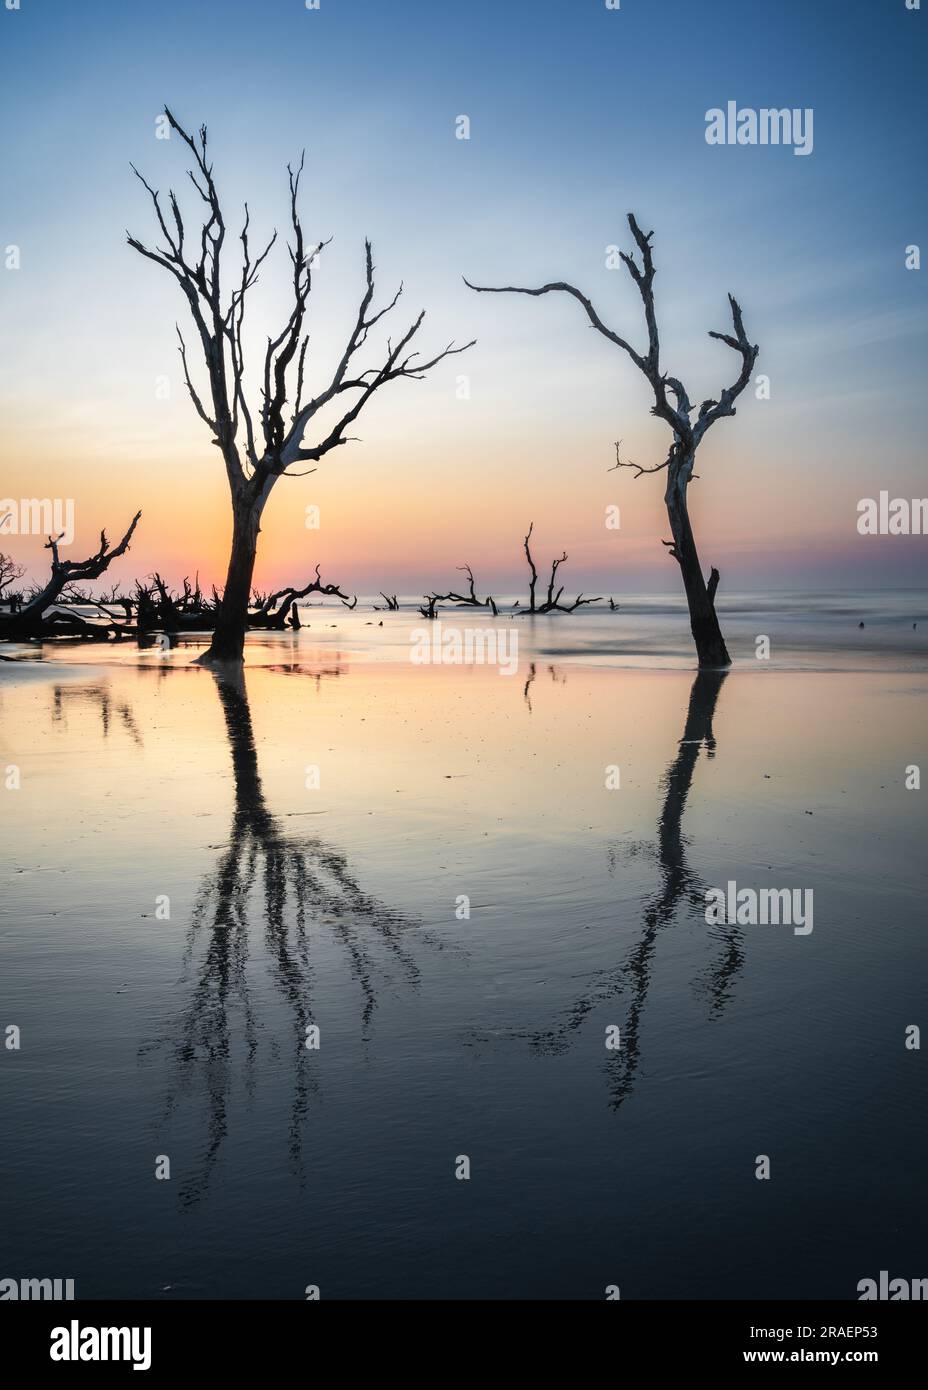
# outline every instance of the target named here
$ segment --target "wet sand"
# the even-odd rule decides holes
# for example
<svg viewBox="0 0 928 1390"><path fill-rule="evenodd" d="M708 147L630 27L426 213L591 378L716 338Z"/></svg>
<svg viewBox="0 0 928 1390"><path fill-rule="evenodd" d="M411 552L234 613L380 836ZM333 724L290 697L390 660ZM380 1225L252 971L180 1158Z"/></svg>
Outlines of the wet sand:
<svg viewBox="0 0 928 1390"><path fill-rule="evenodd" d="M591 662L566 622L523 654L514 678L487 667L411 666L398 628L376 629L382 615L334 613L332 628L252 642L244 678L228 682L188 663L192 652L54 651L41 670L0 670L3 766L20 768L21 788L3 791L4 885L2 1019L23 1033L0 1071L4 1123L3 1274L75 1277L78 1297L300 1297L311 1282L327 1297L598 1297L614 1282L625 1297L855 1298L857 1281L884 1268L916 1277L925 1243L919 1175L926 1158L920 1054L904 1044L924 1005L923 793L905 788L906 767L924 763L926 672L902 669L799 671L743 662L727 676ZM706 925L705 892L728 883L814 891L814 930L804 937L781 925ZM759 1154L770 1155L771 1181L754 1178ZM171 1180L155 1180L157 1156L170 1157ZM454 1178L460 1155L470 1158L470 1181ZM557 641L571 650L563 661L542 653Z"/></svg>

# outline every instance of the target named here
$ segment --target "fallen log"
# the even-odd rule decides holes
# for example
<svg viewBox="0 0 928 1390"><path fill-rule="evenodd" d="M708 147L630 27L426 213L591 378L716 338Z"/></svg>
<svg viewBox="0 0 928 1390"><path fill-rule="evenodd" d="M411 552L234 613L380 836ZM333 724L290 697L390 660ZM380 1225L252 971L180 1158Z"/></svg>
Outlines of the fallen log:
<svg viewBox="0 0 928 1390"><path fill-rule="evenodd" d="M15 612L0 614L0 641L40 640L45 637L60 636L64 628L70 628L73 634L97 640L103 640L85 630L92 628L106 629L100 624L90 624L75 614L63 614L56 606L62 597L66 598L72 587L82 580L97 578L106 571L111 562L127 551L141 514L139 510L119 543L111 548L104 530L100 534L100 545L97 551L84 561L61 560L58 547L63 536L49 537L45 547L52 552L51 572L47 582L28 596Z"/></svg>

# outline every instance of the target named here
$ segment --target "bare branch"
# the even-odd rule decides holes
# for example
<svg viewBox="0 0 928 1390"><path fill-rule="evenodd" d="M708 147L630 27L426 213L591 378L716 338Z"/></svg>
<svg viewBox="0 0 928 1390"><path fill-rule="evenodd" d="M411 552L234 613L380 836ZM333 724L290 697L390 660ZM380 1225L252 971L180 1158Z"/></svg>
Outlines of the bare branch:
<svg viewBox="0 0 928 1390"><path fill-rule="evenodd" d="M450 343L432 358L418 362L419 352L404 353L424 322L425 310L420 313L395 346L388 340L386 359L379 368L367 370L358 377L346 380L345 374L349 360L365 337L370 326L383 315L384 310L368 320L365 316L373 286L370 246L367 242L368 290L352 337L329 387L305 406L295 420L280 455L280 464L274 465L265 460L268 471L283 473L291 462L307 460L316 462L332 449L351 441L344 432L359 415L373 394L386 382L403 378L419 380L446 357L462 353L474 345L474 339L460 347ZM308 447L301 444L303 433L310 420L323 405L342 392L355 389L360 391L358 398L318 444Z"/></svg>
<svg viewBox="0 0 928 1390"><path fill-rule="evenodd" d="M11 556L0 553L0 595L11 584L23 577L25 573L25 567L16 563Z"/></svg>
<svg viewBox="0 0 928 1390"><path fill-rule="evenodd" d="M302 588L288 587L265 596L255 595L257 611L249 615L248 622L251 627L283 628L289 619L292 626L299 627L299 619L295 607L296 601L314 592L325 596L338 597L345 607L352 610L357 604L356 596L346 595L337 584L324 584L321 579L320 564L315 566L315 578Z"/></svg>
<svg viewBox="0 0 928 1390"><path fill-rule="evenodd" d="M179 326L175 325L180 345L179 350L182 360L184 375L187 387L198 415L215 434L216 425L206 412L190 378L186 354L186 347Z"/></svg>
<svg viewBox="0 0 928 1390"><path fill-rule="evenodd" d="M635 469L635 478L648 474L659 472L668 467L674 452L673 447L668 457L664 462L653 467L643 467L630 460L621 461L620 450L621 440L615 442L616 464L606 471L614 471L624 468Z"/></svg>
<svg viewBox="0 0 928 1390"><path fill-rule="evenodd" d="M206 156L207 144L206 128L201 126L198 140L189 134L166 107L168 122L192 154L197 173L189 169L191 179L208 209L201 227L199 257L194 265L183 253L185 233L183 216L176 196L170 192L173 233L162 212L159 195L136 169L132 169L148 192L167 248L151 249L127 232L128 243L136 252L170 272L178 282L185 297L198 334L209 378L213 410L210 417L193 390L185 361L185 378L197 412L209 424L221 449L233 495L237 495L246 480L235 442L238 412L241 401L241 366L232 325L241 306L234 298L227 310L222 307L220 267L225 225L217 191ZM226 354L227 341L231 349L232 382L230 391Z"/></svg>
<svg viewBox="0 0 928 1390"><path fill-rule="evenodd" d="M436 604L440 602L450 602L459 607L468 607L489 608L494 616L498 616L498 607L492 596L482 599L476 594L475 579L470 565L456 567L468 576L469 584L467 594L461 594L455 591L451 591L446 594L433 593L425 596L429 609L421 608L419 610L424 616L434 618Z"/></svg>
<svg viewBox="0 0 928 1390"><path fill-rule="evenodd" d="M710 577L707 586L707 593L710 604L714 604L715 595L718 587L720 576L718 569L712 566L710 573Z"/></svg>
<svg viewBox="0 0 928 1390"><path fill-rule="evenodd" d="M529 546L529 542L533 529L532 522L523 544L531 575L528 607L522 611L529 614L545 614L557 611L570 613L580 606L600 602L601 598L584 598L582 594L571 604L562 604L560 600L563 593L563 585L554 592L558 569L568 558L566 551L552 562L551 574L547 589L547 596L540 606L536 604L537 570Z"/></svg>
<svg viewBox="0 0 928 1390"><path fill-rule="evenodd" d="M28 635L41 635L43 631L43 615L71 586L86 580L98 578L110 565L128 549L142 512L137 512L124 535L117 545L111 547L103 530L100 534L99 548L87 560L61 560L58 546L64 535L48 538L45 548L51 552L51 574L45 585L34 589L19 610L4 621L4 636L13 635L18 631Z"/></svg>
<svg viewBox="0 0 928 1390"><path fill-rule="evenodd" d="M734 402L748 384L759 350L758 346L749 343L744 329L741 309L736 299L730 293L728 297L731 310L735 335L710 331L708 336L723 342L741 355L742 361L741 371L733 385L722 390L719 402L705 401L700 408L699 417L694 432L694 444L698 444L708 428L720 418L737 414Z"/></svg>
<svg viewBox="0 0 928 1390"><path fill-rule="evenodd" d="M604 324L588 297L575 287L567 282L552 282L537 288L527 288L511 286L491 287L477 285L462 277L466 286L479 293L518 293L536 297L553 292L562 292L571 295L582 305L592 326L600 333L625 351L642 372L647 373L647 361L627 342Z"/></svg>
<svg viewBox="0 0 928 1390"><path fill-rule="evenodd" d="M533 530L533 522L531 522L523 543L526 557L530 571L530 588L529 611L534 612L536 607L535 598L537 580L538 576L536 567L529 547L529 543Z"/></svg>

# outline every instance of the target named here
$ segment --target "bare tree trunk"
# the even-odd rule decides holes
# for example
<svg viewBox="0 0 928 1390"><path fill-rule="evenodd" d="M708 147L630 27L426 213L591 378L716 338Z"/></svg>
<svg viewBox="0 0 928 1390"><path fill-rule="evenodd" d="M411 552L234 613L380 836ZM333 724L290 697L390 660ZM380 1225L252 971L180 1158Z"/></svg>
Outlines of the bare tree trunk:
<svg viewBox="0 0 928 1390"><path fill-rule="evenodd" d="M671 466L665 498L673 540L671 552L679 562L688 604L692 632L700 668L723 668L732 665L722 634L713 603L720 575L716 569L712 570L708 586L704 578L688 514L686 492L694 461L691 455L681 466Z"/></svg>
<svg viewBox="0 0 928 1390"><path fill-rule="evenodd" d="M204 664L242 660L247 622L249 597L251 593L261 515L264 503L264 498L239 497L233 501L233 531L230 557L225 586L219 607L210 647L200 660Z"/></svg>
<svg viewBox="0 0 928 1390"><path fill-rule="evenodd" d="M303 331L312 284L312 266L325 241L310 252L305 242L297 204L304 157L295 169L287 165L293 242L288 248L292 269L292 308L279 334L267 338L259 414L253 415L246 398L243 323L246 298L277 238L276 230L257 257L249 247L250 216L247 203L241 234L241 265L230 293L220 267L227 229L208 151L206 125L189 134L165 107L168 124L188 150L195 166L187 171L206 208L198 235L187 238L183 210L173 191L169 191L170 213L162 206L159 193L134 169L151 200L163 243L150 248L127 233L129 246L176 279L188 304L209 378L209 399L200 395L189 373L185 339L177 327L184 379L194 407L221 452L232 496L233 538L227 578L210 648L199 660L204 664L241 662L261 514L269 493L281 476L305 476L313 467L294 474L288 470L302 462L318 463L326 454L356 438L346 434L380 386L399 379L420 380L441 361L474 345L448 346L427 360L411 346L425 318L423 309L403 334L388 337L382 365L359 369L357 357L372 330L398 303L403 285L383 308L374 311L374 267L372 245L365 240L365 288L354 324L328 385L306 400L305 361L310 336ZM308 432L320 411L336 402L336 421L310 445Z"/></svg>
<svg viewBox="0 0 928 1390"><path fill-rule="evenodd" d="M564 281L550 282L537 288L510 286L492 287L474 285L465 278L465 283L479 293L517 293L536 297L555 292L569 294L582 305L593 328L627 354L651 385L656 400L651 413L664 420L672 431L673 442L664 461L648 468L621 458L616 441L616 468L633 468L636 477L668 470L668 482L665 498L673 539L663 543L680 565L700 668L724 668L731 664L715 612L714 599L719 580L718 570L712 569L708 584L703 577L687 511L686 491L693 474L694 455L707 430L719 419L736 415L735 402L749 383L759 349L747 340L740 303L729 293L733 333L710 331L710 338L723 342L741 357L741 369L734 383L722 389L718 399L708 398L699 405L697 420L690 419L695 409L682 382L662 370L660 340L653 293L655 270L651 244L654 232L644 233L632 213L627 217L641 263L634 252L619 254L640 293L648 332L647 352L639 352L604 323L590 300L576 287ZM525 547L532 574L531 610L535 612L534 595L535 575L526 537ZM549 609L556 569L556 561L548 593Z"/></svg>

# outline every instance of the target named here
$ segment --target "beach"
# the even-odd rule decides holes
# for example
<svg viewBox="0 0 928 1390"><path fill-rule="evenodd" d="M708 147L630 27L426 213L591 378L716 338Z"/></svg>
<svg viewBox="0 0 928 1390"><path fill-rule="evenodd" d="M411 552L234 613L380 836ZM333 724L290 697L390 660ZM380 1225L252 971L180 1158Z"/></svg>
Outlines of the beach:
<svg viewBox="0 0 928 1390"><path fill-rule="evenodd" d="M519 625L518 669L409 661L417 614L313 607L301 632L248 638L244 674L226 679L192 663L194 641L165 652L128 645L61 645L0 668L4 794L3 1018L22 1035L0 1071L5 1137L3 1248L7 1271L75 1279L78 1298L284 1298L519 1298L657 1298L848 1299L874 1270L918 1275L925 1234L920 1174L926 1158L918 1053L905 1040L922 1007L924 797L906 770L923 764L928 666L917 597L844 596L834 603L731 607L732 671L695 674L679 607L641 600L646 614L581 613L536 620L442 612L443 626ZM784 922L706 922L707 892L729 885L814 894L814 928L800 933ZM756 636L770 636L771 658L754 658Z"/></svg>

